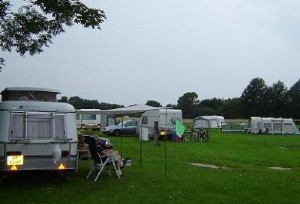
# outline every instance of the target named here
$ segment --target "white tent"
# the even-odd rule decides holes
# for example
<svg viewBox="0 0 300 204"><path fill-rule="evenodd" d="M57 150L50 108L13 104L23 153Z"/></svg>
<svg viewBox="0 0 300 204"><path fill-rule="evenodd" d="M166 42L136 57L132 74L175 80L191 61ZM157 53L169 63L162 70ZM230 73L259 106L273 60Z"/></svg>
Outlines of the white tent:
<svg viewBox="0 0 300 204"><path fill-rule="evenodd" d="M162 109L160 108L154 107L146 105L140 104L136 104L125 107L119 108L106 110L102 110L101 113L108 115L122 115L138 113L142 113L149 110L153 110Z"/></svg>
<svg viewBox="0 0 300 204"><path fill-rule="evenodd" d="M209 115L211 116L200 116L193 119L193 127L196 128L220 128L222 124L222 122L225 122L225 120L223 116Z"/></svg>
<svg viewBox="0 0 300 204"><path fill-rule="evenodd" d="M251 117L251 132L254 133L261 133L280 134L299 134L299 131L296 126L292 118L273 118L255 117Z"/></svg>
<svg viewBox="0 0 300 204"><path fill-rule="evenodd" d="M294 122L293 119L289 118L284 118L282 121L282 134L299 134L299 129L298 131L297 127Z"/></svg>

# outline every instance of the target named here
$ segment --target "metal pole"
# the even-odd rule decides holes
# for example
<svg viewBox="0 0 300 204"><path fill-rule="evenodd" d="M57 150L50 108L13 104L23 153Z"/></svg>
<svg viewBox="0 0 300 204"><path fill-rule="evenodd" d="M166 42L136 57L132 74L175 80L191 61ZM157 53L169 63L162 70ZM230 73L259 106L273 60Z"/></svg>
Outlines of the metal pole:
<svg viewBox="0 0 300 204"><path fill-rule="evenodd" d="M123 147L122 142L123 144L123 138L122 140L123 136L122 138L122 131L124 123L123 125L124 120L123 122L124 115L122 115L122 119L121 122L122 122L120 135L119 135L121 138L121 146L120 155L122 155L122 151Z"/></svg>
<svg viewBox="0 0 300 204"><path fill-rule="evenodd" d="M139 134L140 138L140 167L142 167L142 135L143 137L142 132L142 127L143 119L141 119L141 125Z"/></svg>
<svg viewBox="0 0 300 204"><path fill-rule="evenodd" d="M167 174L167 107L165 107L165 177Z"/></svg>

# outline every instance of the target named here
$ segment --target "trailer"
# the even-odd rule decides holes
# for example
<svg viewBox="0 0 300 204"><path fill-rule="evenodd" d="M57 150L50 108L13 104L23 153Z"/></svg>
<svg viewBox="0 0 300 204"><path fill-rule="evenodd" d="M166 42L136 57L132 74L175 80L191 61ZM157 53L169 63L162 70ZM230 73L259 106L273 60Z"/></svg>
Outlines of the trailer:
<svg viewBox="0 0 300 204"><path fill-rule="evenodd" d="M147 138L153 138L154 134L154 122L158 121L158 126L161 131L160 138L160 139L164 139L166 137L169 139L173 139L175 135L175 121L178 120L182 123L182 110L178 109L170 109L162 108L160 109L145 111L142 115L139 121L138 134L139 132L140 138L146 138L145 141ZM142 134L147 134L146 136Z"/></svg>
<svg viewBox="0 0 300 204"><path fill-rule="evenodd" d="M84 129L89 129L100 130L101 128L101 110L99 109L80 109L76 110L76 122L77 128Z"/></svg>
<svg viewBox="0 0 300 204"><path fill-rule="evenodd" d="M30 87L10 87L5 89L1 92L2 98L0 105L0 172L31 170L58 170L62 171L71 170L75 170L77 165L77 145L78 141L76 125L75 110L73 106L67 103L58 102L56 97L59 91L50 89Z"/></svg>
<svg viewBox="0 0 300 204"><path fill-rule="evenodd" d="M116 124L116 117L112 115L106 115L100 110L102 109L80 109L76 110L76 124L78 129L86 129L101 130L101 128L103 128L107 126L114 125Z"/></svg>

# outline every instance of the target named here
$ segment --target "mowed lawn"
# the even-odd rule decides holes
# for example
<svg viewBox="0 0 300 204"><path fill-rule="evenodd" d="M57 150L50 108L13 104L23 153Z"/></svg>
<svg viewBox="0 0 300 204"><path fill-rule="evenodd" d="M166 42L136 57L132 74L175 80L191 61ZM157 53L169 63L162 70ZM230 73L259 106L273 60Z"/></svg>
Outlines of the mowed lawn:
<svg viewBox="0 0 300 204"><path fill-rule="evenodd" d="M284 204L291 203L300 203L300 137L293 135L289 136L275 135L253 135L241 133L221 133L217 131L210 131L211 138L208 143L179 143L162 141L159 147L152 146L152 141L141 142L135 137L109 137L113 143L115 148L121 152L123 157L131 157L133 166L123 169L124 176L120 179L114 176L109 176L107 170L102 173L96 183L91 179L87 180L86 176L91 166L88 160L80 160L78 173L71 173L66 177L53 173L46 173L40 172L9 175L0 183L0 203L36 204L41 203L76 203L80 204L89 203L143 203L147 204L170 203L266 203L280 203Z"/></svg>

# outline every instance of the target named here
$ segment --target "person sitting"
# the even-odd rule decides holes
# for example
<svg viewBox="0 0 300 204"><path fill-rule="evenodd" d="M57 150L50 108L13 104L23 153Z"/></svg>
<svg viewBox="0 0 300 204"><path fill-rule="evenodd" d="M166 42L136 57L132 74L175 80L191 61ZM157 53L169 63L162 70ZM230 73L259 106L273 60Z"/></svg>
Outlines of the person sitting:
<svg viewBox="0 0 300 204"><path fill-rule="evenodd" d="M117 171L117 172L120 176L124 174L122 172L121 170L125 165L125 161L124 163L118 151L114 150L112 145L111 144L108 140L101 139L100 137L96 136L94 136L96 143L97 147L97 151L101 154L105 156L108 156L113 154L113 158L116 165Z"/></svg>

